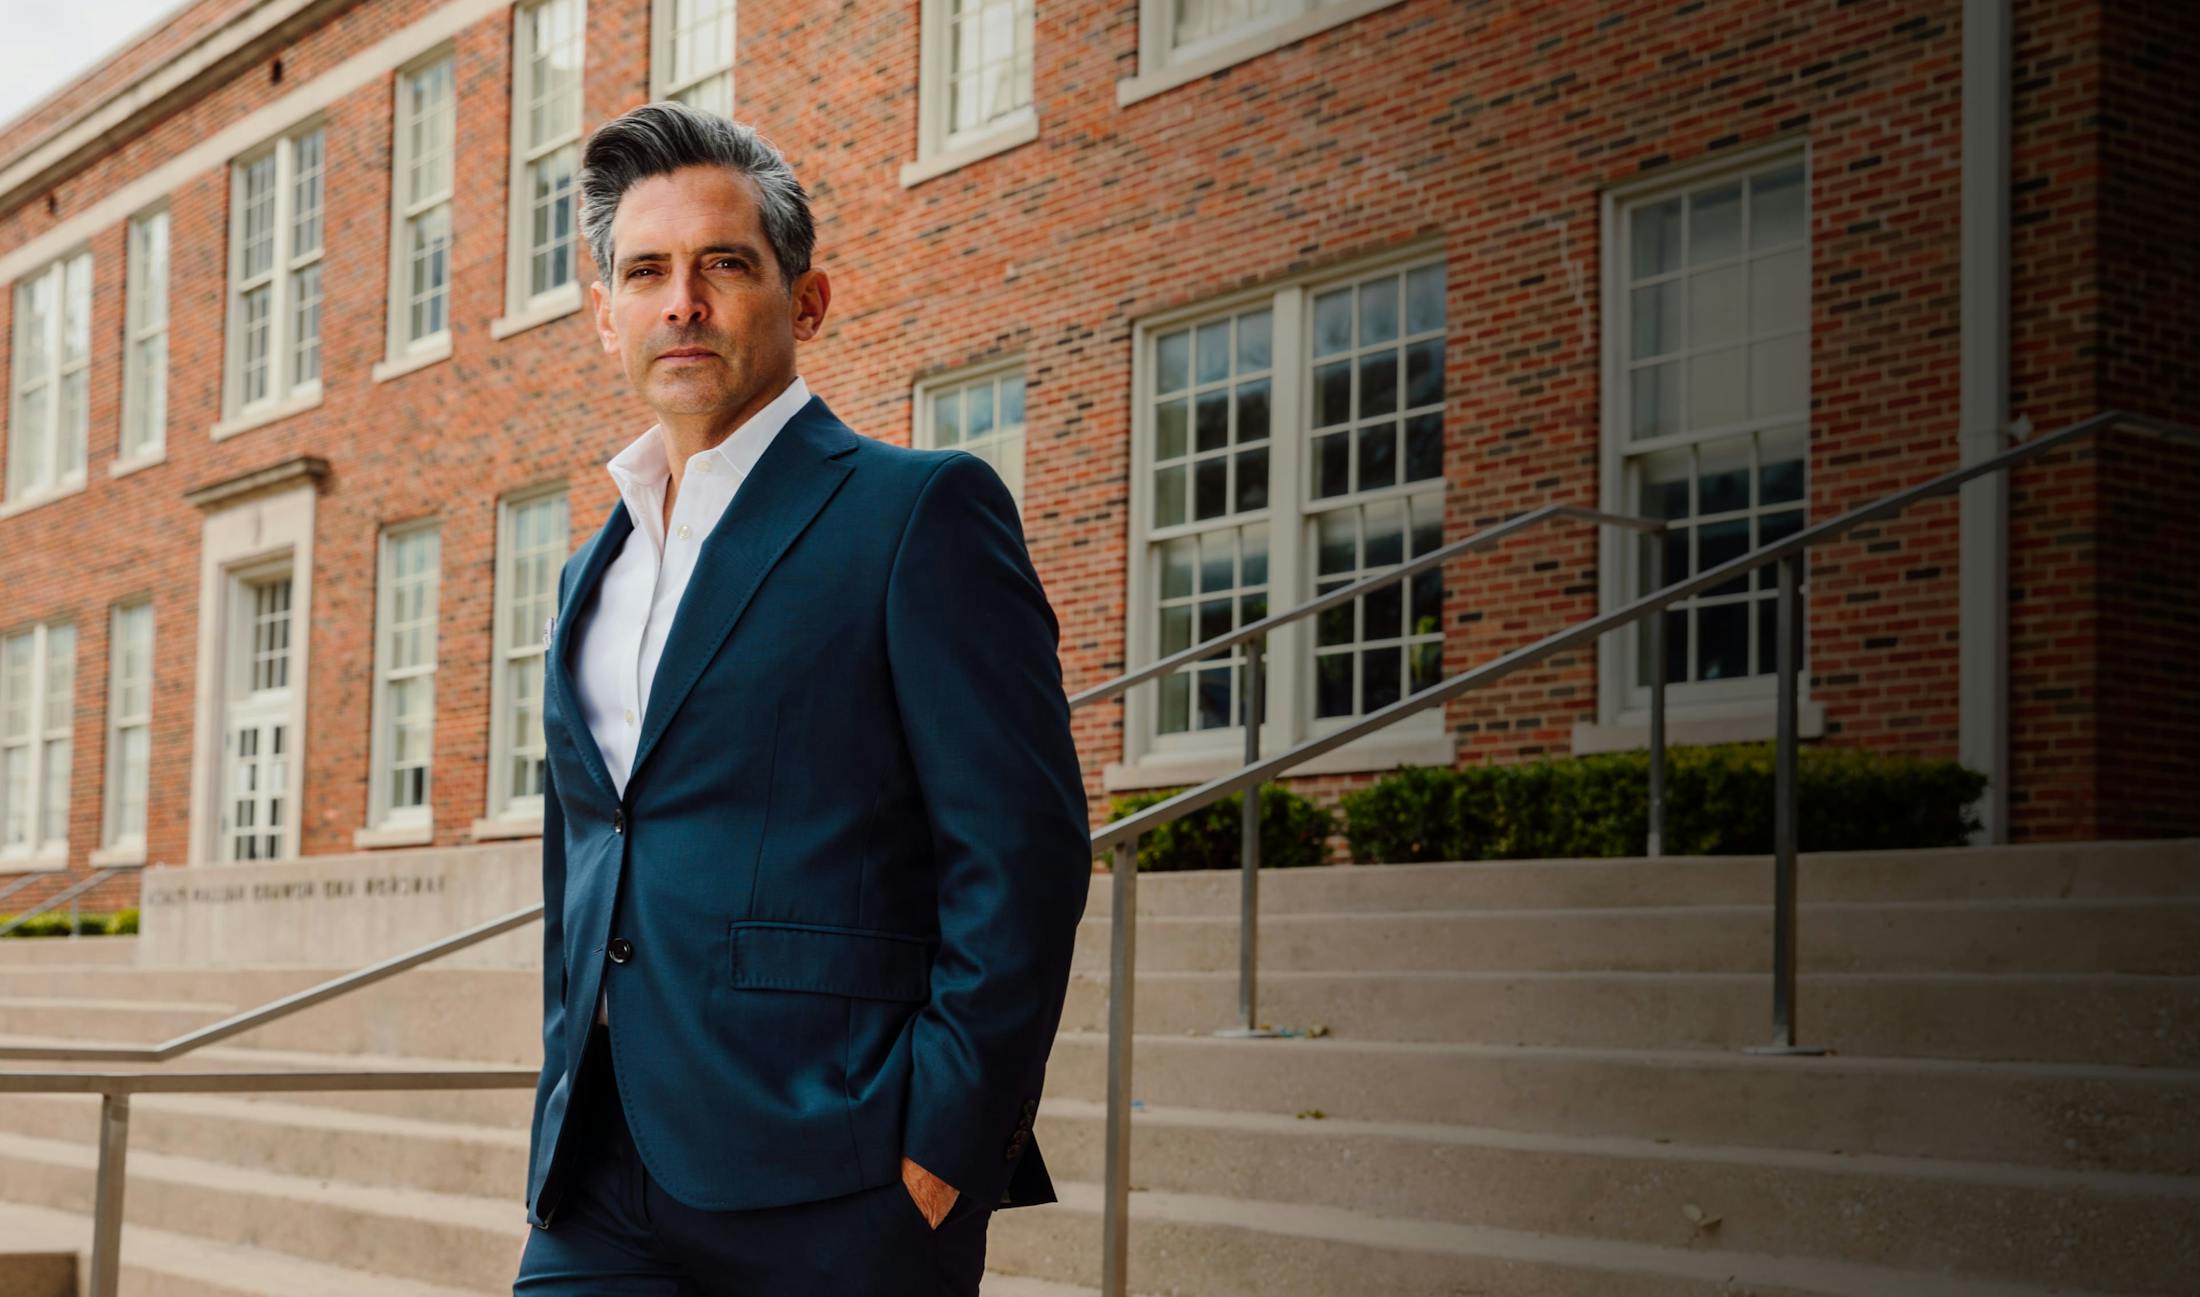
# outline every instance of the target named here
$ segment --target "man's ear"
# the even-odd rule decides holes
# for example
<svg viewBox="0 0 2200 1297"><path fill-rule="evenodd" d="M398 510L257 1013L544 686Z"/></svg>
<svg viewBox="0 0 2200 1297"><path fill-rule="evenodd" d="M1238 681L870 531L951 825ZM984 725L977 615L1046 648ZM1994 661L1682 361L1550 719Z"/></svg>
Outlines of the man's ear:
<svg viewBox="0 0 2200 1297"><path fill-rule="evenodd" d="M611 324L610 307L610 294L599 278L590 282L589 289L595 325L605 353L616 355L618 348L616 334Z"/></svg>
<svg viewBox="0 0 2200 1297"><path fill-rule="evenodd" d="M822 269L813 268L798 275L790 288L793 334L798 342L811 340L819 334L831 299L830 281Z"/></svg>

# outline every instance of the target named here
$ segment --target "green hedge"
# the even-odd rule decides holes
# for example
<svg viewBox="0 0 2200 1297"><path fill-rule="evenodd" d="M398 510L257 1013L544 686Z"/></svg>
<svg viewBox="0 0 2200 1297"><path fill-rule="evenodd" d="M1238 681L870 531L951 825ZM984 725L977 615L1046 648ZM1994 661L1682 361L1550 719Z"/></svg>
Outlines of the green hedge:
<svg viewBox="0 0 2200 1297"><path fill-rule="evenodd" d="M124 935L138 933L139 911L136 906L109 913L79 912L75 931L87 935ZM66 910L36 915L8 934L14 937L70 936L70 921ZM0 915L0 923L5 923L13 915Z"/></svg>
<svg viewBox="0 0 2200 1297"><path fill-rule="evenodd" d="M1136 868L1143 872L1237 869L1240 864L1242 794L1233 794L1141 836ZM1262 867L1296 867L1326 864L1328 838L1336 831L1335 815L1309 799L1272 784L1260 788L1261 858ZM1110 821L1119 820L1182 792L1182 788L1147 792L1116 798L1112 804Z"/></svg>
<svg viewBox="0 0 2200 1297"><path fill-rule="evenodd" d="M1644 850L1647 819L1648 753L1632 752L1513 765L1487 765L1464 768L1408 767L1340 798L1353 859L1370 862L1633 856ZM1985 788L1985 777L1952 761L1890 756L1852 748L1812 746L1800 754L1799 841L1804 851L1859 850L1961 845L1978 824L1968 809ZM1769 743L1674 747L1668 753L1664 850L1671 855L1762 854L1772 851L1773 748Z"/></svg>

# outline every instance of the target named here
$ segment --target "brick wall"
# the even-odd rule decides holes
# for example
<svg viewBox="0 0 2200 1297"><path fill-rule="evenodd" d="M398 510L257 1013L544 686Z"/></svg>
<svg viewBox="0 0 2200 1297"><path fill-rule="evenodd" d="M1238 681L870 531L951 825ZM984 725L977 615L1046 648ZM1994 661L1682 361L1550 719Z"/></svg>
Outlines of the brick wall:
<svg viewBox="0 0 2200 1297"><path fill-rule="evenodd" d="M1113 85L1136 70L1138 6L1128 1L1040 6L1035 73L1039 140L904 190L896 174L916 151L918 4L742 6L739 109L785 149L814 194L835 300L826 333L800 360L809 383L859 432L905 443L914 381L996 356L1021 353L1029 386L1026 527L1059 618L1072 691L1124 670L1132 325L1148 315L1428 239L1442 248L1447 273L1447 535L1457 537L1541 502L1598 500L1600 201L1605 189L1786 139L1808 143L1813 266L1811 510L1818 517L1956 463L1960 5L1814 1L1740 5L1406 0L1178 88L1119 108ZM302 452L333 464L318 507L303 831L308 854L347 850L366 812L375 541L379 526L434 514L443 521L434 802L438 843L462 843L485 798L495 496L541 479L568 478L576 546L616 499L600 463L650 422L582 313L493 341L503 299L510 20L502 10L459 35L454 358L380 384L366 374L381 357L389 222L390 83L387 77L330 105L322 406L218 443L227 175L215 166L174 190L168 461L114 480L123 303L120 223L95 234L95 349L88 491L0 522L9 621L73 614L80 633L70 852L75 869L98 839L108 605L150 590L158 619L150 857L184 858L201 520L182 492ZM2182 121L2157 31L2089 4L2019 0L2014 405L2044 428L2180 374L2192 267L2159 263L2129 293L2102 286L2142 267L2103 250L2115 221L2191 220L2191 162L2148 142ZM2106 750L2150 723L2137 678L2103 702L2099 653L2066 643L2097 636L2104 602L2136 609L2159 584L2097 593L2101 566L2155 544L2143 529L2094 545L2103 497L2084 449L2022 475L2015 488L2017 827L2029 837L2149 830L2144 814L2095 815L2096 781L2111 778L2148 806L2179 766L2111 767ZM1832 740L1951 757L1956 743L1955 504L1943 500L1819 552L1812 573L1810 687ZM0 250L21 245L132 177L430 11L424 0L369 0L283 47L281 85L264 62L0 219ZM1585 529L1554 528L1453 565L1446 667L1455 672L1595 612L1598 547ZM1447 709L1467 761L1567 753L1574 723L1597 718L1595 654L1579 650ZM591 126L647 98L647 0L590 0L584 118ZM1097 822L1107 813L1099 772L1122 755L1121 709L1080 711L1075 724ZM2126 202L2099 178L2104 149L2116 175L2185 167L2167 215ZM2103 59L2152 59L2148 91L2117 90L2131 127L2102 143ZM2125 621L2182 626L2192 601L2173 598ZM1325 800L1373 775L1295 781ZM2139 368L2103 370L2109 345Z"/></svg>

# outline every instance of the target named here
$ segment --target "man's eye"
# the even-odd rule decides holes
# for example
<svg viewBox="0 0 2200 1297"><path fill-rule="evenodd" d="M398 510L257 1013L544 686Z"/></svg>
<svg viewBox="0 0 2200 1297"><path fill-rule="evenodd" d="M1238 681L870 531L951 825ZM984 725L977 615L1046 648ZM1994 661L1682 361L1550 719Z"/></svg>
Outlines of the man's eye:
<svg viewBox="0 0 2200 1297"><path fill-rule="evenodd" d="M651 268L648 267L639 267L629 271L628 278L630 279L646 272Z"/></svg>

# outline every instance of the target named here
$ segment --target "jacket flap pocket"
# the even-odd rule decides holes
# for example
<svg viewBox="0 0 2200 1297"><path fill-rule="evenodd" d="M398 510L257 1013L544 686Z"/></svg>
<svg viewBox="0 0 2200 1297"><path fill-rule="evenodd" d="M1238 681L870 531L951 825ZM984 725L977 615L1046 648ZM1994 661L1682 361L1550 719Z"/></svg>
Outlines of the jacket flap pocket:
<svg viewBox="0 0 2200 1297"><path fill-rule="evenodd" d="M856 929L739 920L731 926L731 972L734 987L804 991L874 999L920 1002L929 998L929 941L921 937Z"/></svg>

